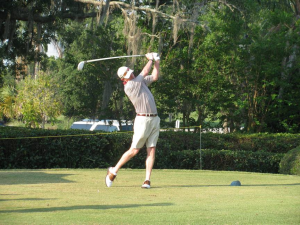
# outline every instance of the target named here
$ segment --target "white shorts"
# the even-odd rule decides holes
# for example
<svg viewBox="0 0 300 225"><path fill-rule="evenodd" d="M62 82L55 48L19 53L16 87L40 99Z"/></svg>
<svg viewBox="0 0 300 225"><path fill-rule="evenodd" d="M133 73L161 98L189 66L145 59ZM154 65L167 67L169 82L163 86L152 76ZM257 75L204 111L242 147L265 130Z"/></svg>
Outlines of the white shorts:
<svg viewBox="0 0 300 225"><path fill-rule="evenodd" d="M145 144L146 142L146 147L155 147L157 143L159 135L160 125L160 119L158 116L154 117L138 116L136 116L134 123L134 133L131 148L138 148L138 149L142 148Z"/></svg>

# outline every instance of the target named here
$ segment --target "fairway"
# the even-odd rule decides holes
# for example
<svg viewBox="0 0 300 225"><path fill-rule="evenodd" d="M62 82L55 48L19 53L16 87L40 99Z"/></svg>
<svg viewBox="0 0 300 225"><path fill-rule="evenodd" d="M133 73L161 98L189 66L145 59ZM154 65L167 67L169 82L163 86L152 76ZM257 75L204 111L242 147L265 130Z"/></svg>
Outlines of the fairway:
<svg viewBox="0 0 300 225"><path fill-rule="evenodd" d="M0 224L134 224L300 224L300 176L238 172L233 172L182 170L154 170L152 176L151 189L144 189L140 187L143 183L145 174L144 170L121 169L112 187L107 189L104 182L106 170L100 169L53 169L49 170L0 170ZM230 186L231 182L238 179L243 186Z"/></svg>

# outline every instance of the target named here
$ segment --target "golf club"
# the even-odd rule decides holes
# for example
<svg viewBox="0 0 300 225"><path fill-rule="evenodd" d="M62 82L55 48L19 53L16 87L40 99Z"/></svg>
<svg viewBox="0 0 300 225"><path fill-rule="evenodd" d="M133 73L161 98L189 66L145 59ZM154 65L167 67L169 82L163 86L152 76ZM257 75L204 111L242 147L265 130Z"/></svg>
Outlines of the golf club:
<svg viewBox="0 0 300 225"><path fill-rule="evenodd" d="M110 57L106 58L94 59L90 60L82 61L79 63L77 68L79 69L77 70L82 70L84 66L85 62L86 63L92 62L105 60L116 59L122 58L135 57L141 57L146 55L131 55L129 56L122 56Z"/></svg>

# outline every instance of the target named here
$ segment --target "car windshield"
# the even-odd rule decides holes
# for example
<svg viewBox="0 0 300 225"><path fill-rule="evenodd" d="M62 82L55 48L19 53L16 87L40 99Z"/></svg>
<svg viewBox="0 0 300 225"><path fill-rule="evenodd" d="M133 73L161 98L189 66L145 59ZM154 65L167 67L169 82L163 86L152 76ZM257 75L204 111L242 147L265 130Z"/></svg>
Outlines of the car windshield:
<svg viewBox="0 0 300 225"><path fill-rule="evenodd" d="M131 125L122 125L122 131L132 131L133 130L133 126Z"/></svg>
<svg viewBox="0 0 300 225"><path fill-rule="evenodd" d="M97 119L84 119L81 121L86 122L99 122L99 120Z"/></svg>
<svg viewBox="0 0 300 225"><path fill-rule="evenodd" d="M94 130L101 130L110 132L117 131L118 130L116 126L102 125L97 125Z"/></svg>

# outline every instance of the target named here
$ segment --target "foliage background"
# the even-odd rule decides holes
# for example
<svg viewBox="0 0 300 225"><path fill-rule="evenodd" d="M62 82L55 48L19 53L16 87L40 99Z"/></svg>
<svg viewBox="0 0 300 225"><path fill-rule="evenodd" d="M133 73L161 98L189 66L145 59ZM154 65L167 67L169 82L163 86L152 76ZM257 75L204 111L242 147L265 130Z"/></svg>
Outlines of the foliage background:
<svg viewBox="0 0 300 225"><path fill-rule="evenodd" d="M122 85L116 75L117 68L122 65L130 66L137 73L141 71L146 62L144 58L123 60L116 60L87 64L82 72L76 70L77 64L82 60L132 54L143 54L150 51L159 52L161 56L161 78L151 88L155 98L162 121L169 121L172 125L176 119L181 120L183 126L199 125L210 126L209 122L218 122L217 127L223 127L225 132L239 132L242 128L244 132L298 133L300 128L299 99L300 101L299 86L300 82L299 59L300 28L299 24L300 0L248 0L242 1L234 0L172 1L168 0L152 1L105 1L69 0L57 1L42 0L34 1L15 0L1 2L0 23L0 117L5 121L21 120L29 127L38 126L43 128L45 123L55 122L55 118L60 114L76 119L89 118L97 118L130 119L134 118L134 110L124 93ZM37 77L51 76L51 83L45 94L58 93L52 98L58 107L43 116L31 107L30 101L21 101L23 93L17 84L22 82L27 77L34 80L43 88L43 84ZM49 42L57 48L59 57L55 59L46 55ZM34 99L33 92L27 91L29 96Z"/></svg>

